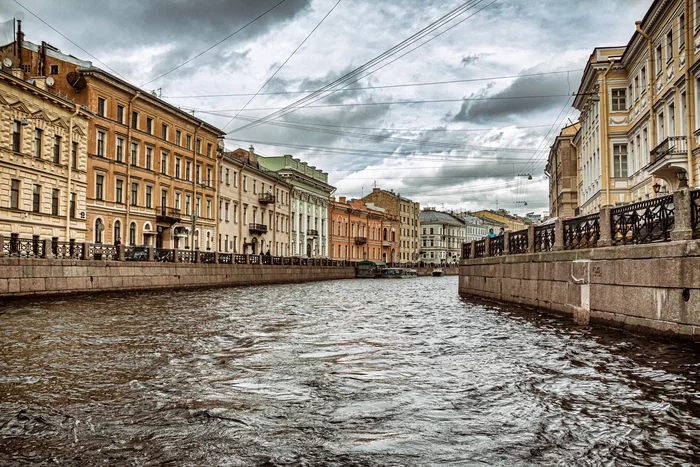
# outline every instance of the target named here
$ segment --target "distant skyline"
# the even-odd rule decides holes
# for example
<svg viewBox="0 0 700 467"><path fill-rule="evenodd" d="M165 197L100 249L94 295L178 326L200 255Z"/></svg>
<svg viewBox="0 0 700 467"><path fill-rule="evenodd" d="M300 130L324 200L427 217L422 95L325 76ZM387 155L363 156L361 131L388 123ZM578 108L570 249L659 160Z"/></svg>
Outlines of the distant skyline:
<svg viewBox="0 0 700 467"><path fill-rule="evenodd" d="M85 1L0 0L0 22L20 18L28 42L44 41L147 89L161 93L165 100L184 109L196 109L194 115L228 131L227 150L254 145L258 153L268 156L291 154L329 173L329 182L337 188L336 196L359 197L370 192L375 185L440 210L506 209L521 214L547 211L547 179L543 172L549 147L561 128L577 118L570 96L578 88L581 72L594 47L626 45L652 0L533 1L529 0L472 0L468 11L432 35L436 35L463 19L461 24L368 77L348 86L354 90L335 93L277 120L242 131L232 131L275 110L305 96L281 92L317 90L397 44L465 2L432 0L396 2L359 0L290 0L182 2L154 1ZM223 39L274 6L265 16L184 66L149 83ZM231 119L251 98L257 91L288 58L288 62L229 126ZM24 9L20 3L99 60L95 60ZM290 59L290 55L325 16L329 15Z"/></svg>

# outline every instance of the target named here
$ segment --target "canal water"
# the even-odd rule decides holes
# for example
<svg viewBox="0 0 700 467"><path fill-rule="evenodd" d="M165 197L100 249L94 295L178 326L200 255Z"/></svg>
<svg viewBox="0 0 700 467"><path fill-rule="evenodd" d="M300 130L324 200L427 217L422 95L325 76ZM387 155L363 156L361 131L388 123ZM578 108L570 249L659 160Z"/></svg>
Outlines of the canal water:
<svg viewBox="0 0 700 467"><path fill-rule="evenodd" d="M568 319L458 298L456 277L428 277L399 280L350 280L303 284L96 295L17 301L0 304L0 465L250 466L689 465L700 463L700 354L697 347L633 336L619 331L576 328Z"/></svg>

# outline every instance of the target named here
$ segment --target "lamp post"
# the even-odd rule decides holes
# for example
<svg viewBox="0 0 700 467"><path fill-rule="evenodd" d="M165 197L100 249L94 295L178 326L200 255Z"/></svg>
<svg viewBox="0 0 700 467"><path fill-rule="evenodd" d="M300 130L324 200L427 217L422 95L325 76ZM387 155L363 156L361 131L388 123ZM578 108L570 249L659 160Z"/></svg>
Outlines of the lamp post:
<svg viewBox="0 0 700 467"><path fill-rule="evenodd" d="M687 188L688 186L688 179L687 172L683 171L679 171L676 175L679 181L679 189Z"/></svg>

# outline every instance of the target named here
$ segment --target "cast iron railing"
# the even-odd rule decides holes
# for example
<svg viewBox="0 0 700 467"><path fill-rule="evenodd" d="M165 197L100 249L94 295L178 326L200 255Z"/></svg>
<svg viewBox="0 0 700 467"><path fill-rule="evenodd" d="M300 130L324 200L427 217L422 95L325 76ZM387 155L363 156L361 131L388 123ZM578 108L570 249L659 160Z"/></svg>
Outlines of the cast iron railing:
<svg viewBox="0 0 700 467"><path fill-rule="evenodd" d="M196 254L194 251L190 250L178 250L178 261L182 263L195 263L196 258Z"/></svg>
<svg viewBox="0 0 700 467"><path fill-rule="evenodd" d="M15 257L42 257L44 253L43 250L43 243L38 236L31 239L20 238L14 235L8 240L6 240L5 252L8 256Z"/></svg>
<svg viewBox="0 0 700 467"><path fill-rule="evenodd" d="M467 243L462 244L462 258L465 259L469 259L471 256L471 242Z"/></svg>
<svg viewBox="0 0 700 467"><path fill-rule="evenodd" d="M675 220L674 212L673 194L653 199L612 209L611 213L612 233L612 241L613 245L639 244L670 240L670 234L674 227Z"/></svg>
<svg viewBox="0 0 700 467"><path fill-rule="evenodd" d="M261 264L260 255L250 255L249 254L248 259L249 264Z"/></svg>
<svg viewBox="0 0 700 467"><path fill-rule="evenodd" d="M500 235L491 238L489 244L489 256L502 256L504 248L504 235Z"/></svg>
<svg viewBox="0 0 700 467"><path fill-rule="evenodd" d="M216 254L213 252L200 252L200 263L207 264L215 264L216 262Z"/></svg>
<svg viewBox="0 0 700 467"><path fill-rule="evenodd" d="M148 261L148 251L147 247L137 246L124 246L124 259L128 261Z"/></svg>
<svg viewBox="0 0 700 467"><path fill-rule="evenodd" d="M592 248L596 247L600 236L600 213L584 216L564 221L563 225L564 229L564 248L569 250L574 249L579 249Z"/></svg>
<svg viewBox="0 0 700 467"><path fill-rule="evenodd" d="M523 254L528 252L528 229L517 231L509 234L509 254Z"/></svg>
<svg viewBox="0 0 700 467"><path fill-rule="evenodd" d="M116 245L95 244L89 244L87 254L88 259L101 260L118 260L118 253Z"/></svg>
<svg viewBox="0 0 700 467"><path fill-rule="evenodd" d="M59 241L53 241L51 248L54 258L59 259L82 259L83 243Z"/></svg>
<svg viewBox="0 0 700 467"><path fill-rule="evenodd" d="M219 264L232 264L232 254L230 253L219 253Z"/></svg>
<svg viewBox="0 0 700 467"><path fill-rule="evenodd" d="M160 262L174 262L175 254L174 256L175 251L172 249L155 248L154 251L154 260Z"/></svg>
<svg viewBox="0 0 700 467"><path fill-rule="evenodd" d="M555 239L555 224L548 224L548 225L535 226L535 252L545 252L552 251L554 247Z"/></svg>
<svg viewBox="0 0 700 467"><path fill-rule="evenodd" d="M234 263L237 264L246 264L247 262L247 255L241 254L234 254Z"/></svg>
<svg viewBox="0 0 700 467"><path fill-rule="evenodd" d="M475 250L474 254L475 258L479 258L484 257L486 253L485 244L485 240L483 239L475 242Z"/></svg>
<svg viewBox="0 0 700 467"><path fill-rule="evenodd" d="M693 234L693 238L696 239L700 237L700 189L690 191L691 207L691 218Z"/></svg>

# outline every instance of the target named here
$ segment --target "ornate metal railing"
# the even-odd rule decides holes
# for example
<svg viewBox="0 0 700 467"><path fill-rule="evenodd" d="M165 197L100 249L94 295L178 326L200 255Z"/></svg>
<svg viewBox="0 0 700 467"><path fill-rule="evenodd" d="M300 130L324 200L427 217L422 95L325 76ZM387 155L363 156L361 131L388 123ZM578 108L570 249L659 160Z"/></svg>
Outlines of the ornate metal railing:
<svg viewBox="0 0 700 467"><path fill-rule="evenodd" d="M118 247L114 245L94 244L88 244L87 258L97 260L118 260Z"/></svg>
<svg viewBox="0 0 700 467"><path fill-rule="evenodd" d="M306 258L301 258L301 260L300 264L303 266L307 266L308 264L308 259Z"/></svg>
<svg viewBox="0 0 700 467"><path fill-rule="evenodd" d="M674 213L673 194L657 198L616 208L611 211L612 233L612 241L613 245L639 244L670 240L670 234L674 227L675 221Z"/></svg>
<svg viewBox="0 0 700 467"><path fill-rule="evenodd" d="M266 265L271 265L272 263L272 257L270 256L265 255L261 255L261 264Z"/></svg>
<svg viewBox="0 0 700 467"><path fill-rule="evenodd" d="M200 252L200 263L207 264L215 264L216 262L216 254L213 252Z"/></svg>
<svg viewBox="0 0 700 467"><path fill-rule="evenodd" d="M282 260L282 264L286 266L291 265L292 263L292 258L288 257L283 257Z"/></svg>
<svg viewBox="0 0 700 467"><path fill-rule="evenodd" d="M124 259L128 261L148 261L148 247L136 246L124 246Z"/></svg>
<svg viewBox="0 0 700 467"><path fill-rule="evenodd" d="M260 256L261 255L250 255L248 256L249 264L259 264L261 263Z"/></svg>
<svg viewBox="0 0 700 467"><path fill-rule="evenodd" d="M189 250L178 250L178 261L182 263L195 263L196 255L195 251Z"/></svg>
<svg viewBox="0 0 700 467"><path fill-rule="evenodd" d="M485 241L483 238L482 240L476 241L475 244L475 252L474 256L475 258L479 258L484 257L486 253L485 245Z"/></svg>
<svg viewBox="0 0 700 467"><path fill-rule="evenodd" d="M690 191L691 207L691 218L693 234L694 239L700 238L700 189Z"/></svg>
<svg viewBox="0 0 700 467"><path fill-rule="evenodd" d="M524 254L528 252L528 229L524 229L509 234L509 254Z"/></svg>
<svg viewBox="0 0 700 467"><path fill-rule="evenodd" d="M234 263L237 264L246 264L247 262L247 255L243 254L234 254Z"/></svg>
<svg viewBox="0 0 700 467"><path fill-rule="evenodd" d="M220 264L232 264L232 256L234 256L230 253L219 253L218 259Z"/></svg>
<svg viewBox="0 0 700 467"><path fill-rule="evenodd" d="M504 247L504 235L499 235L490 239L489 248L489 256L502 256Z"/></svg>
<svg viewBox="0 0 700 467"><path fill-rule="evenodd" d="M51 245L51 251L54 258L61 259L82 259L83 243L54 241Z"/></svg>
<svg viewBox="0 0 700 467"><path fill-rule="evenodd" d="M175 254L174 250L170 249L156 248L154 251L154 260L160 262L174 262Z"/></svg>
<svg viewBox="0 0 700 467"><path fill-rule="evenodd" d="M297 257L293 257L292 260L292 265L300 265L301 263L301 258Z"/></svg>
<svg viewBox="0 0 700 467"><path fill-rule="evenodd" d="M552 251L554 246L555 240L555 224L548 224L548 225L535 226L535 252L545 252Z"/></svg>
<svg viewBox="0 0 700 467"><path fill-rule="evenodd" d="M275 257L272 257L272 264L275 265L281 265L282 263L282 257L277 256L273 256Z"/></svg>
<svg viewBox="0 0 700 467"><path fill-rule="evenodd" d="M9 240L5 239L5 252L8 256L17 257L42 257L44 253L43 250L43 242L37 237L30 239L15 237L11 237Z"/></svg>
<svg viewBox="0 0 700 467"><path fill-rule="evenodd" d="M471 256L471 242L467 242L469 243L463 243L462 248L462 258L465 259L469 259Z"/></svg>
<svg viewBox="0 0 700 467"><path fill-rule="evenodd" d="M667 138L656 147L650 151L652 163L657 161L669 154L687 154L687 136L672 136Z"/></svg>
<svg viewBox="0 0 700 467"><path fill-rule="evenodd" d="M576 218L564 221L563 225L564 229L564 248L569 250L574 249L579 249L592 248L596 247L600 236L600 213L590 215Z"/></svg>

